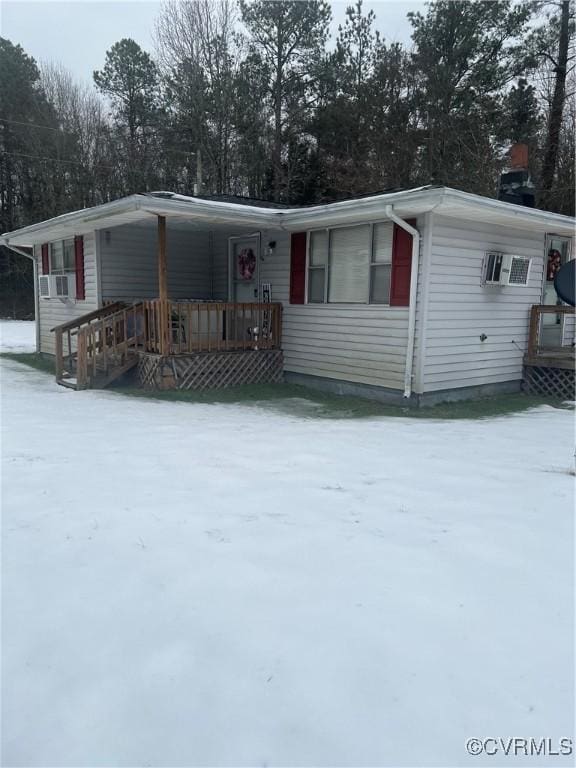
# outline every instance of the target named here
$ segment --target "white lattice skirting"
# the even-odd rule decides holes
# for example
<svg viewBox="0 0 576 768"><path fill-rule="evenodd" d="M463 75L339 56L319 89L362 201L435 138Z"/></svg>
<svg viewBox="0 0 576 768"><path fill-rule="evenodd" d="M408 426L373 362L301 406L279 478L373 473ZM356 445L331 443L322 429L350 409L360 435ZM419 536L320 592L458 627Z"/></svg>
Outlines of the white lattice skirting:
<svg viewBox="0 0 576 768"><path fill-rule="evenodd" d="M211 352L165 357L147 354L142 355L137 367L137 377L141 386L152 389L180 389L199 390L228 388L245 384L280 383L283 379L283 356L281 350L250 350L235 352Z"/></svg>

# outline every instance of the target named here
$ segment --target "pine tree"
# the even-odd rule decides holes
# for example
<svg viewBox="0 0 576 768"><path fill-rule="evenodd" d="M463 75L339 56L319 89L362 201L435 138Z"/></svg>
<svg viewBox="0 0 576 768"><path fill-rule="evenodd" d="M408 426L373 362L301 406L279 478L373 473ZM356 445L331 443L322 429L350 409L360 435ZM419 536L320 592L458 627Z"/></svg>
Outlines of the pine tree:
<svg viewBox="0 0 576 768"><path fill-rule="evenodd" d="M273 2L266 0L240 0L242 19L248 31L250 46L265 66L269 74L268 93L273 115L273 143L272 154L273 198L277 201L290 198L290 189L286 171L287 149L307 117L308 98L312 85L311 81L326 41L331 13L328 3L324 0L280 0ZM294 98L300 92L301 102L295 109ZM290 101L291 123L287 118L287 106Z"/></svg>
<svg viewBox="0 0 576 768"><path fill-rule="evenodd" d="M119 138L125 146L127 191L136 192L145 191L154 178L153 163L153 148L159 116L159 78L158 69L148 53L142 50L134 40L123 39L116 43L107 51L104 68L100 71L95 71L93 75L97 88L111 99Z"/></svg>

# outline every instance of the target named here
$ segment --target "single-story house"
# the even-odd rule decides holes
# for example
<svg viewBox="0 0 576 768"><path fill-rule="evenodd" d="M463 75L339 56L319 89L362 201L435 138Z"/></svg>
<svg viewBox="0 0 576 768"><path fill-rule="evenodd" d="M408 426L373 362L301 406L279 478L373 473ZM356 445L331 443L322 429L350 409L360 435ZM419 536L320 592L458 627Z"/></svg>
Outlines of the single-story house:
<svg viewBox="0 0 576 768"><path fill-rule="evenodd" d="M574 386L574 309L562 304L553 289L556 269L574 256L575 219L442 187L430 186L328 204L299 207L275 207L235 201L189 197L167 192L137 194L95 207L69 213L0 236L0 243L33 259L35 268L38 352L55 356L58 382L77 389L105 385L132 367L142 386L196 388L283 379L335 391L400 402L421 403L519 390L524 378L533 385L554 379L553 388Z"/></svg>

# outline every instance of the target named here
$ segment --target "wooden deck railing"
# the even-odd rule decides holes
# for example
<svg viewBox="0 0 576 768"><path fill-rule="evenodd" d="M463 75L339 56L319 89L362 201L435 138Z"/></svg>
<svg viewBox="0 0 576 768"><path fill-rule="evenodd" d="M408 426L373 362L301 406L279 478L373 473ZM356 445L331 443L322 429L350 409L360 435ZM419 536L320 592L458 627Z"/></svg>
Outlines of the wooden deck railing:
<svg viewBox="0 0 576 768"><path fill-rule="evenodd" d="M527 359L533 359L543 355L551 356L574 355L574 350L576 326L576 308L565 305L535 305L531 307ZM544 323L544 317L555 316L555 322L549 326Z"/></svg>
<svg viewBox="0 0 576 768"><path fill-rule="evenodd" d="M110 367L122 365L130 352L143 347L145 342L142 307L139 303L128 307L119 301L51 329L55 334L56 380L63 381L65 372L76 379L76 385L79 389L84 387L100 373L106 375Z"/></svg>
<svg viewBox="0 0 576 768"><path fill-rule="evenodd" d="M123 365L130 354L142 351L165 355L175 355L208 351L221 351L271 349L280 348L282 304L278 303L181 302L149 300L130 305L117 302L51 329L55 334L56 378L62 382L66 377L75 378L77 388L84 388L100 374L105 375L111 367Z"/></svg>
<svg viewBox="0 0 576 768"><path fill-rule="evenodd" d="M166 307L160 300L142 301L147 351L162 354L183 354L204 351L223 351L279 348L281 339L281 315L282 305L278 303L185 302L168 302Z"/></svg>

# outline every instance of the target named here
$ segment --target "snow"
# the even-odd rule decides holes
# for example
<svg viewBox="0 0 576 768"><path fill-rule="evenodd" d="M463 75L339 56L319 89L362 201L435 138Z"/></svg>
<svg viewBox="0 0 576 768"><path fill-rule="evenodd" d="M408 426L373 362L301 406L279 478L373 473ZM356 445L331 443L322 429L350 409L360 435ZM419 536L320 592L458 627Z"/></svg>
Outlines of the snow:
<svg viewBox="0 0 576 768"><path fill-rule="evenodd" d="M34 352L36 347L35 332L35 323L28 321L6 320L0 320L0 352Z"/></svg>
<svg viewBox="0 0 576 768"><path fill-rule="evenodd" d="M3 766L379 766L542 765L541 758L467 757L464 746L467 737L570 737L573 729L574 486L568 471L573 451L573 413L542 406L522 415L479 421L445 421L392 418L330 420L279 413L270 406L209 405L141 400L107 392L77 392L59 387L46 375L4 358L2 365L3 555ZM3 347L26 346L23 323L3 324ZM545 765L570 765L572 758L546 758Z"/></svg>

